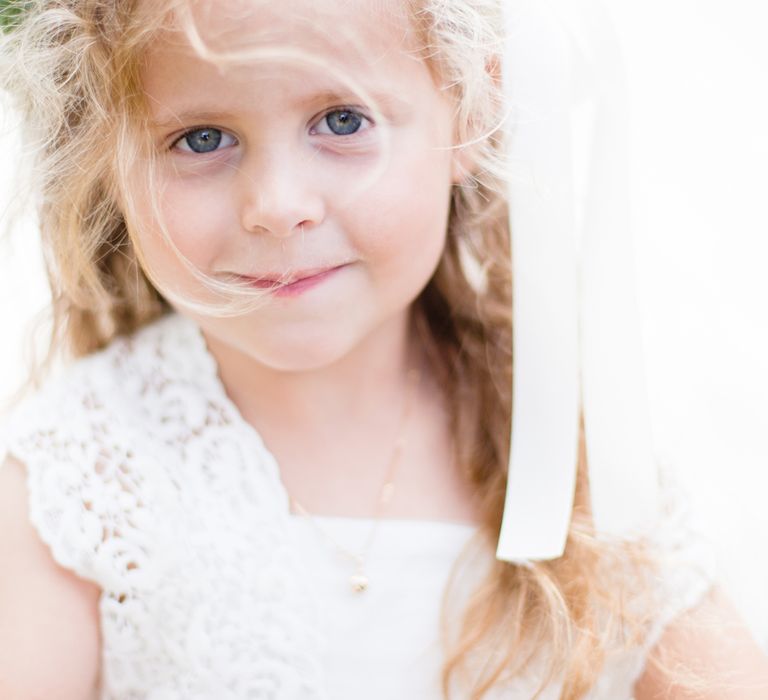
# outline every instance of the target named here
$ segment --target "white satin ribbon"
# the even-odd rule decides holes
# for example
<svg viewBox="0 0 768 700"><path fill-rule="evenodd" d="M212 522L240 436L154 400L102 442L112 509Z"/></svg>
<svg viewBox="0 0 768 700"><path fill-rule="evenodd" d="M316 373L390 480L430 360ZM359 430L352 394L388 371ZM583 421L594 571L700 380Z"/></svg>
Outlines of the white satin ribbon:
<svg viewBox="0 0 768 700"><path fill-rule="evenodd" d="M659 502L657 470L653 461L639 322L635 302L627 177L628 165L624 90L621 59L611 28L597 2L574 0L559 2L505 0L507 42L502 71L510 114L509 133L513 174L509 182L514 284L514 374L511 449L505 508L496 558L521 564L561 557L564 551L573 508L580 411L583 405L593 514L598 535L630 537L641 534L655 521Z"/></svg>

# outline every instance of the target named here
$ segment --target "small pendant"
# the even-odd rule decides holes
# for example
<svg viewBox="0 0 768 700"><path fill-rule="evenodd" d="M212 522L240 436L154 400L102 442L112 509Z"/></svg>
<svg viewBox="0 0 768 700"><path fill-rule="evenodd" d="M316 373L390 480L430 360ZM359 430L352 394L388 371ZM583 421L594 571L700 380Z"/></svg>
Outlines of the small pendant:
<svg viewBox="0 0 768 700"><path fill-rule="evenodd" d="M355 573L350 578L350 583L354 592L358 593L362 592L366 590L369 584L369 580L364 574L360 573Z"/></svg>

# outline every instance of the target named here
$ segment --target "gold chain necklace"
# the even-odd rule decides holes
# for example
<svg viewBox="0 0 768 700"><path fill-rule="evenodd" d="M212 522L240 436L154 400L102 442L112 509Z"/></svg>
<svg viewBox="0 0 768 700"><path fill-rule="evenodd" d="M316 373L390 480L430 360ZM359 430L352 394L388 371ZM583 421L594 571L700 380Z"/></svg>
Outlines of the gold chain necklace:
<svg viewBox="0 0 768 700"><path fill-rule="evenodd" d="M408 373L408 382L409 386L408 395L402 414L400 428L380 493L375 513L373 526L366 541L363 551L359 553L354 552L342 546L323 529L306 509L294 498L290 495L290 500L294 508L302 515L306 517L315 529L327 540L332 544L337 551L354 562L355 568L349 580L352 590L357 593L365 591L369 586L369 578L365 572L366 559L373 541L380 522L382 510L389 504L394 494L395 486L395 474L405 441L404 436L405 428L407 424L415 391L421 376L418 370L411 369Z"/></svg>

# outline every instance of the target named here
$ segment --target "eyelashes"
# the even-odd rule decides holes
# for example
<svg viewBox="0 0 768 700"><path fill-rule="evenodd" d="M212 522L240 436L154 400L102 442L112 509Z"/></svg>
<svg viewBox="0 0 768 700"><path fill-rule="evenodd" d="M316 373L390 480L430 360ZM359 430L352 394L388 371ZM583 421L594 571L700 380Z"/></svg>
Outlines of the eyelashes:
<svg viewBox="0 0 768 700"><path fill-rule="evenodd" d="M331 133L337 136L347 136L358 133L365 122L371 123L369 119L359 111L349 108L337 108L326 113L317 124L320 125L325 124L329 129ZM328 133L315 131L317 127L313 127L314 133Z"/></svg>
<svg viewBox="0 0 768 700"><path fill-rule="evenodd" d="M373 125L370 119L359 110L349 107L338 107L327 112L310 128L310 134L317 134L335 137L339 139L349 139L368 130ZM185 132L172 143L170 149L188 153L193 153L203 155L216 152L223 148L236 145L237 139L232 135L222 129L206 126L192 129Z"/></svg>
<svg viewBox="0 0 768 700"><path fill-rule="evenodd" d="M205 127L203 128L197 128L186 132L172 144L171 149L178 147L178 150L200 154L211 153L219 149L222 144L229 145L233 145L237 142L233 136L219 129L212 127ZM230 140L232 143L225 143Z"/></svg>

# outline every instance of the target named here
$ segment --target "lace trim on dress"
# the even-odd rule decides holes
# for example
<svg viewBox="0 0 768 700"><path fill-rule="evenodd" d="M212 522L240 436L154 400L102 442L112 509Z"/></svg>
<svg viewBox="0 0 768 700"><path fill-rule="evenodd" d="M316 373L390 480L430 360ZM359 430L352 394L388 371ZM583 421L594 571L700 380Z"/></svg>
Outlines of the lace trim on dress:
<svg viewBox="0 0 768 700"><path fill-rule="evenodd" d="M318 625L319 610L309 579L289 541L288 503L274 458L227 398L197 325L174 313L74 364L63 377L15 411L5 428L6 449L27 466L31 520L59 564L101 585L102 700L185 700L235 698L325 699L322 659L324 640Z"/></svg>

